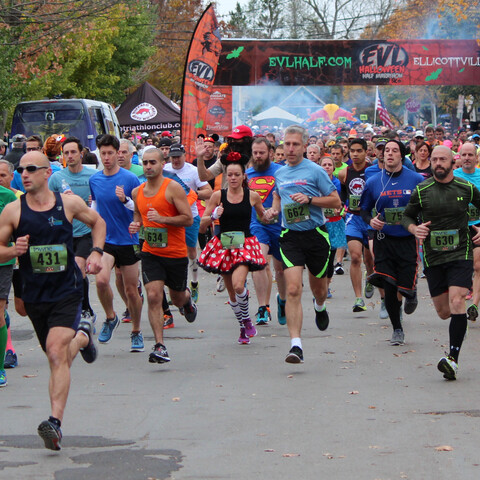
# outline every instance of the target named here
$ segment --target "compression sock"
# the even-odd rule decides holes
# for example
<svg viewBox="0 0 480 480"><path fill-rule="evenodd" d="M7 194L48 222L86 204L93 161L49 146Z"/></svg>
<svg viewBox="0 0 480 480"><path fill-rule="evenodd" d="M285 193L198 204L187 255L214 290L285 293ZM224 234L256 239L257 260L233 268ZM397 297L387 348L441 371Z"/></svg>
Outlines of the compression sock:
<svg viewBox="0 0 480 480"><path fill-rule="evenodd" d="M165 289L164 288L163 293L162 307L164 315L167 315L172 316L166 295Z"/></svg>
<svg viewBox="0 0 480 480"><path fill-rule="evenodd" d="M15 349L12 342L11 336L11 332L10 328L7 328L7 337L6 350L10 350L14 353L15 353Z"/></svg>
<svg viewBox="0 0 480 480"><path fill-rule="evenodd" d="M452 314L449 327L450 347L450 351L449 355L458 363L458 359L460 350L466 333L467 327L467 314Z"/></svg>
<svg viewBox="0 0 480 480"><path fill-rule="evenodd" d="M8 335L7 330L7 326L5 325L1 327L0 328L0 370L4 370L4 365L5 353L7 342L7 337Z"/></svg>
<svg viewBox="0 0 480 480"><path fill-rule="evenodd" d="M198 282L198 265L196 257L195 259L189 259L189 269L191 277L191 282L196 283Z"/></svg>
<svg viewBox="0 0 480 480"><path fill-rule="evenodd" d="M385 282L385 307L388 313L394 330L403 330L401 323L400 316L400 311L402 303L397 297L397 287L393 285L388 282Z"/></svg>
<svg viewBox="0 0 480 480"><path fill-rule="evenodd" d="M243 322L241 309L238 303L239 302L235 302L229 301L229 303L235 315L235 316L241 327L243 326Z"/></svg>
<svg viewBox="0 0 480 480"><path fill-rule="evenodd" d="M247 291L245 287L243 291L241 294L235 294L236 300L238 303L241 310L242 318L244 321L250 319L249 314L248 292Z"/></svg>
<svg viewBox="0 0 480 480"><path fill-rule="evenodd" d="M83 280L83 293L82 306L82 310L85 310L93 314L93 311L90 305L89 298L89 281L87 276Z"/></svg>

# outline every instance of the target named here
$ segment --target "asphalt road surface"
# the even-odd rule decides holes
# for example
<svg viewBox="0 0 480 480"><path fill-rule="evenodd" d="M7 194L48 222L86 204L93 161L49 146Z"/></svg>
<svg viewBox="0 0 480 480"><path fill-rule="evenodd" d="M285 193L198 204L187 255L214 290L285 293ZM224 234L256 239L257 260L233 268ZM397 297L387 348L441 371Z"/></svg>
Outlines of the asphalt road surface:
<svg viewBox="0 0 480 480"><path fill-rule="evenodd" d="M19 356L19 367L7 371L8 386L0 390L0 479L110 480L179 479L293 479L376 480L399 479L480 479L480 372L479 325L471 323L461 354L458 381L446 382L436 367L448 344L448 323L437 318L427 291L426 280L419 280L419 305L414 315L404 317L406 345L390 347L391 326L378 318L380 299L377 291L368 304L368 312L352 314L354 300L348 275L334 277L333 298L328 301L330 327L322 333L315 326L311 293L303 291L304 320L303 341L305 364L290 365L283 361L290 347L287 329L276 321L275 297L272 293L273 321L245 346L237 345L238 327L225 295L215 291L215 276L201 272L197 321L190 325L174 310L175 328L166 331L165 342L172 361L163 365L147 363L153 340L144 304L142 322L146 348L144 353L130 353L130 325L122 323L109 344L99 346L99 359L89 366L78 356L72 368L72 385L62 428L64 436L60 453L46 450L36 432L37 425L49 416L48 365L28 319L12 314L12 337ZM104 319L91 278L92 303L98 312L97 331ZM250 278L252 317L258 307ZM119 313L124 309L118 296L115 305Z"/></svg>

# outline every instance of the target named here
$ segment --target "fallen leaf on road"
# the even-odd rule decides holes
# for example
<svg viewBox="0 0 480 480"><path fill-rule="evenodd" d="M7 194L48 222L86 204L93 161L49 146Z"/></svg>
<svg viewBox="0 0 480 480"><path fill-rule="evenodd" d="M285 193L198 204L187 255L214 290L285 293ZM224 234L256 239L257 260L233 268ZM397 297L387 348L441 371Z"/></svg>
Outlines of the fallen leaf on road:
<svg viewBox="0 0 480 480"><path fill-rule="evenodd" d="M355 391L357 390L353 391L350 391L349 394L354 395L355 395L359 394L359 391Z"/></svg>
<svg viewBox="0 0 480 480"><path fill-rule="evenodd" d="M204 333L204 330L198 330L199 333Z"/></svg>
<svg viewBox="0 0 480 480"><path fill-rule="evenodd" d="M288 375L287 378L293 378L293 375Z"/></svg>
<svg viewBox="0 0 480 480"><path fill-rule="evenodd" d="M437 451L453 451L453 447L452 447L448 445L442 445L435 447L436 452Z"/></svg>
<svg viewBox="0 0 480 480"><path fill-rule="evenodd" d="M273 449L265 449L264 452L269 452L267 453L274 452L276 451Z"/></svg>
<svg viewBox="0 0 480 480"><path fill-rule="evenodd" d="M372 409L376 409L376 406L370 406L367 408Z"/></svg>
<svg viewBox="0 0 480 480"><path fill-rule="evenodd" d="M173 397L172 400L174 402L178 402L180 401L180 397Z"/></svg>
<svg viewBox="0 0 480 480"><path fill-rule="evenodd" d="M284 457L288 458L291 457L298 457L301 455L298 453L285 453L281 456Z"/></svg>
<svg viewBox="0 0 480 480"><path fill-rule="evenodd" d="M25 378L33 378L37 377L37 375L29 374L25 375L22 376Z"/></svg>

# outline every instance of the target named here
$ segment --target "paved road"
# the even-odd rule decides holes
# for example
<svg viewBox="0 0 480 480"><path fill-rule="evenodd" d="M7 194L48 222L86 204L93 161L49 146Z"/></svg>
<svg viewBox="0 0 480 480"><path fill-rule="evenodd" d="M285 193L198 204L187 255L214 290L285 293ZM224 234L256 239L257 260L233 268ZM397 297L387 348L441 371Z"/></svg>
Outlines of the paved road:
<svg viewBox="0 0 480 480"><path fill-rule="evenodd" d="M215 277L202 273L198 320L190 325L176 313L175 328L166 332L166 344L172 360L169 365L148 364L148 353L129 353L129 326L121 325L110 344L99 346L100 355L96 363L87 366L79 356L74 363L72 387L63 425L63 450L57 453L45 449L35 427L50 414L47 391L48 367L28 320L13 315L13 340L20 355L18 368L8 371L8 386L1 391L0 479L110 480L179 479L332 479L339 480L436 479L478 479L480 475L480 406L480 371L479 327L472 323L460 360L459 380L447 383L435 367L447 346L448 323L435 317L424 279L419 284L420 304L415 314L405 319L406 346L390 347L391 327L378 318L379 298L376 292L365 315L351 314L353 299L348 275L334 277L334 297L329 302L331 325L325 333L315 329L311 296L304 295L305 325L303 336L305 364L292 366L283 362L290 345L287 330L276 322L262 328L249 346L237 346L238 330L224 293L215 293ZM148 349L154 344L144 306L143 329ZM93 303L101 313L95 293ZM258 307L253 297L251 313ZM437 450L442 446L452 447L450 451Z"/></svg>

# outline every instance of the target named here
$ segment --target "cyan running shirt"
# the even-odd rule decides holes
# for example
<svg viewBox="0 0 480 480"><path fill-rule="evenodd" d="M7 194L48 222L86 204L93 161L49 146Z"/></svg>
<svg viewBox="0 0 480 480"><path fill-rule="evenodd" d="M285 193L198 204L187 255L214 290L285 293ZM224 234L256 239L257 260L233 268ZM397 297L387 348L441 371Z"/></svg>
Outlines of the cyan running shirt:
<svg viewBox="0 0 480 480"><path fill-rule="evenodd" d="M300 231L312 230L325 224L325 220L322 208L311 205L297 203L292 200L290 196L296 193L300 193L314 197L328 196L337 189L334 185L323 168L307 159L303 159L300 163L294 166L286 165L275 172L275 178L276 184L275 189L281 200L281 210L283 215L282 222L282 226L291 230Z"/></svg>

